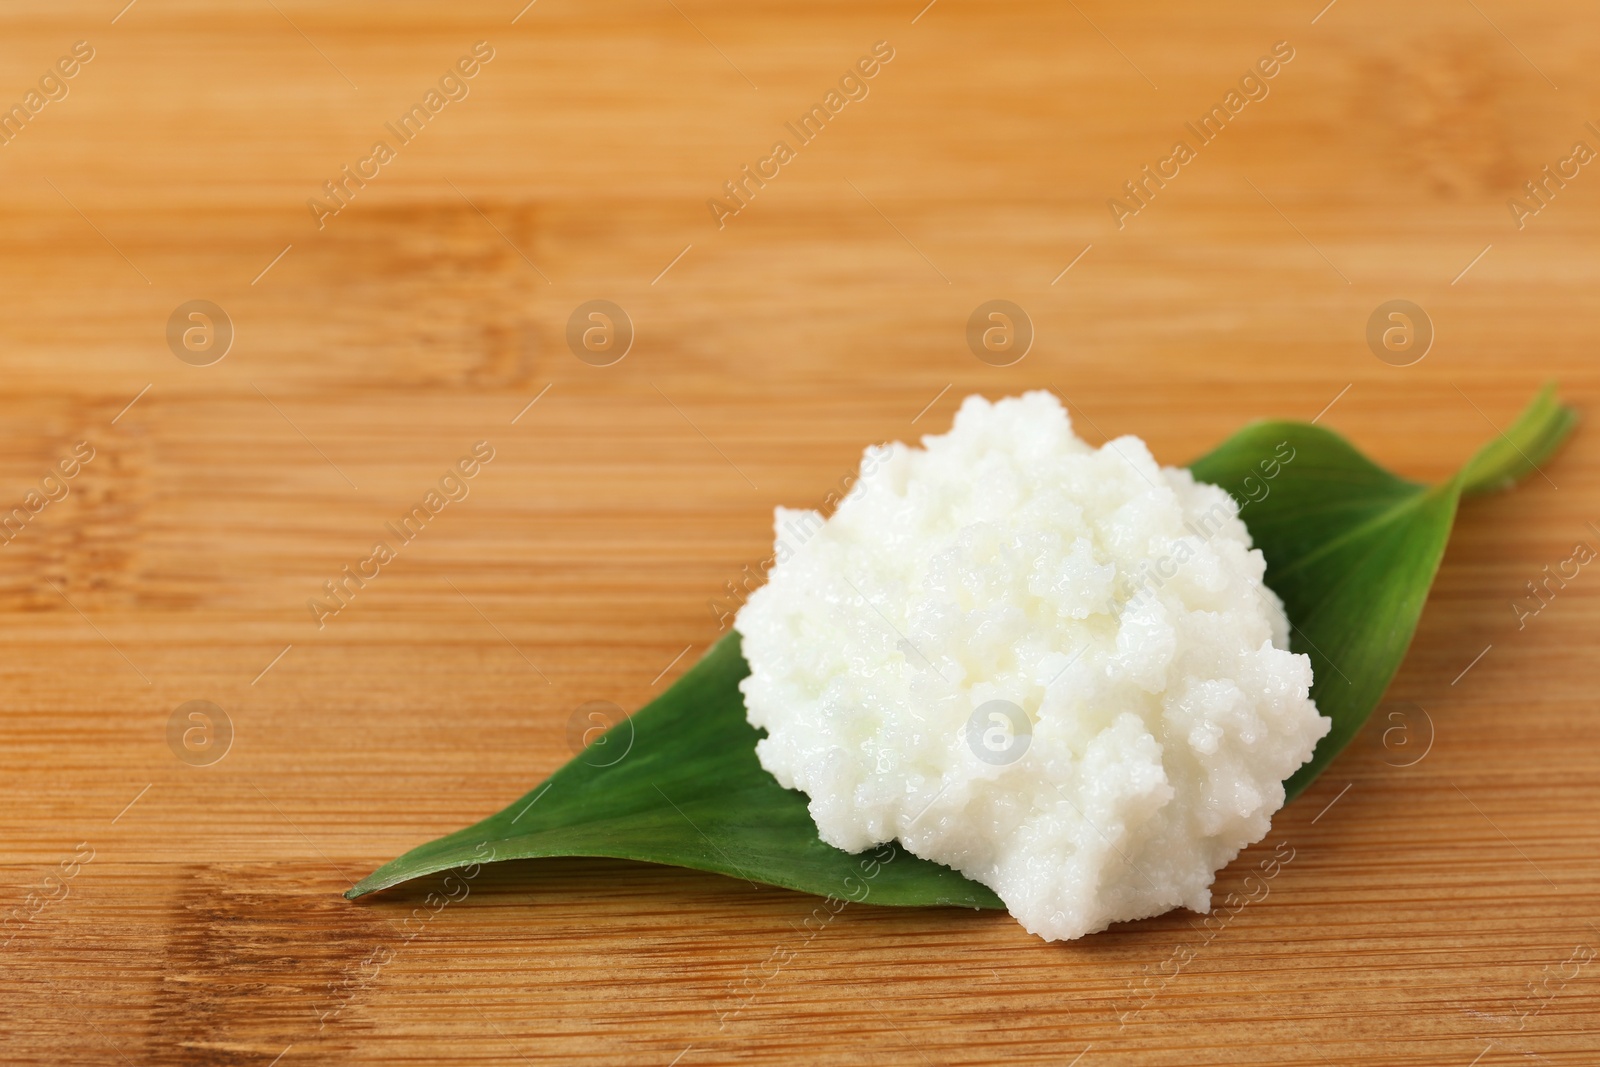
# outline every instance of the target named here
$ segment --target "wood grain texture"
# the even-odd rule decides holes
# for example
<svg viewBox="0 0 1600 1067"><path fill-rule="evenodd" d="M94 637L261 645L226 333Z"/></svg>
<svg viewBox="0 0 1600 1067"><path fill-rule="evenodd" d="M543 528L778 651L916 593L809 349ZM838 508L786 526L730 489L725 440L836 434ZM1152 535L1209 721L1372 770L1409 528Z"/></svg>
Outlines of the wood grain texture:
<svg viewBox="0 0 1600 1067"><path fill-rule="evenodd" d="M1089 438L1139 433L1165 462L1185 462L1252 418L1318 415L1404 474L1443 478L1550 376L1588 413L1600 402L1595 350L1600 178L1582 167L1519 230L1506 202L1594 133L1600 34L1591 12L1556 3L1220 5L922 1L748 5L716 0L424 4L72 0L0 10L0 102L19 101L77 40L96 54L1 150L0 507L11 509L81 440L96 456L0 550L0 880L4 909L41 907L0 952L0 1060L29 1064L1080 1064L1585 1065L1599 1061L1600 932L1599 576L1586 569L1520 630L1512 604L1577 542L1600 546L1600 457L1589 430L1515 493L1467 503L1413 649L1389 695L1432 717L1376 718L1354 747L1218 880L1219 900L1280 846L1295 857L1207 943L1195 915L1178 912L1068 944L1040 944L1004 915L850 907L810 934L813 899L708 875L613 862L562 861L491 868L433 918L426 884L353 905L338 893L386 858L498 809L567 759L567 718L586 700L637 708L719 635L708 602L768 554L773 505L818 505L870 442L945 429L961 396L1055 386ZM496 454L454 502L320 630L305 606L480 439ZM1257 99L1118 230L1106 205L1279 40L1296 52ZM306 205L479 40L496 50L469 86L319 229ZM705 206L881 40L895 58L722 229ZM967 350L966 317L997 297L1025 307L1038 336L1020 363L992 368ZM1367 350L1367 317L1394 297L1420 303L1438 331L1425 360L1396 368ZM567 317L598 297L625 307L638 336L621 363L594 368L567 350ZM223 306L238 335L220 363L188 366L167 348L167 317L193 298ZM168 718L190 699L223 707L236 735L220 763L188 766L167 745Z"/></svg>

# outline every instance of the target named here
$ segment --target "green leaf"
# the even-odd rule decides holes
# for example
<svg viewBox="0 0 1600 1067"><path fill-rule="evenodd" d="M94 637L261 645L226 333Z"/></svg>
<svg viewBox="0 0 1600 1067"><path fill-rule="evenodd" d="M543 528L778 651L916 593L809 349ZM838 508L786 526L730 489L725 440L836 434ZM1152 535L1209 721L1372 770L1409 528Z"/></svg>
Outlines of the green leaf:
<svg viewBox="0 0 1600 1067"><path fill-rule="evenodd" d="M803 793L785 789L760 766L754 750L760 734L748 724L738 682L748 674L736 633L729 633L663 695L610 730L531 793L482 822L419 847L379 869L345 894L354 898L419 876L494 859L582 856L639 860L704 870L834 898L894 905L947 905L994 908L1003 906L990 889L894 846L854 856L820 841Z"/></svg>
<svg viewBox="0 0 1600 1067"><path fill-rule="evenodd" d="M991 890L941 865L911 855L892 844L869 854L851 855L820 841L802 793L785 789L760 767L754 750L759 734L746 720L738 682L749 672L731 633L660 697L618 725L518 802L473 826L418 847L377 870L345 894L353 899L424 875L496 860L573 856L620 858L687 867L834 898L890 905L1003 906ZM1449 482L1432 488L1391 475L1369 461L1335 433L1304 423L1272 422L1250 426L1192 465L1195 476L1244 497L1241 516L1268 561L1267 582L1283 599L1292 625L1291 647L1312 657L1316 704L1335 724L1314 755L1286 784L1291 799L1319 774L1363 725L1404 657L1445 548L1460 496L1503 488L1535 471L1573 428L1576 415L1556 401L1553 385L1542 392L1511 428L1488 444Z"/></svg>
<svg viewBox="0 0 1600 1067"><path fill-rule="evenodd" d="M1576 424L1576 413L1557 402L1552 384L1536 397L1510 429L1489 442L1450 480L1434 488L1402 479L1374 465L1334 432L1299 422L1267 422L1250 426L1190 466L1195 476L1244 497L1240 514L1268 563L1265 582L1283 599L1291 626L1291 649L1311 657L1314 681L1311 693L1320 711L1334 722L1312 757L1285 783L1289 799L1299 794L1354 737L1380 699L1408 649L1449 538L1460 496L1509 487L1550 456ZM1286 445L1294 454L1286 464L1277 452ZM1265 477L1275 461L1280 466L1275 478Z"/></svg>
<svg viewBox="0 0 1600 1067"><path fill-rule="evenodd" d="M1459 474L1463 495L1477 495L1506 489L1530 475L1556 451L1579 421L1576 412L1558 402L1554 382L1546 385L1524 411L1510 430L1493 439L1480 449Z"/></svg>

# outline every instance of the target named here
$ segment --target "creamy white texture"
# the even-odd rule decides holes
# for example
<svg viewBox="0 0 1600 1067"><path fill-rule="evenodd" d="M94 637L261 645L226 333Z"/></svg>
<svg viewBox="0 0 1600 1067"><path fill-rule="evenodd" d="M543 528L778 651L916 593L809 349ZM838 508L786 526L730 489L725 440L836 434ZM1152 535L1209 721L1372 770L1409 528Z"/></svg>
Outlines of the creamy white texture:
<svg viewBox="0 0 1600 1067"><path fill-rule="evenodd" d="M750 722L769 733L756 748L762 764L784 786L803 790L823 840L852 852L891 840L993 887L1027 929L1047 939L1071 938L1181 906L1206 912L1214 873L1266 832L1284 797L1282 785L1331 727L1309 698L1310 661L1289 652L1282 604L1262 582L1265 566L1227 493L1155 462L1142 440L1124 436L1096 450L1077 438L1054 395L1035 392L994 403L967 397L950 433L869 451L864 475L830 518L778 508L779 560L736 618L751 674L742 684Z"/></svg>

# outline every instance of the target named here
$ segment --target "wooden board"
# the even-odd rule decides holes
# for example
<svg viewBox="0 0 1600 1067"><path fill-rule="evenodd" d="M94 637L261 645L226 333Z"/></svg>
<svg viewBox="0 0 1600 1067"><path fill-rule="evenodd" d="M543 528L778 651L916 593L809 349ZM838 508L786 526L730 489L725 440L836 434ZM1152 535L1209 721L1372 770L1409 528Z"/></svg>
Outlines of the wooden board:
<svg viewBox="0 0 1600 1067"><path fill-rule="evenodd" d="M27 1064L1080 1064L1574 1065L1600 1063L1600 782L1599 576L1585 569L1521 627L1513 604L1581 541L1600 548L1600 454L1589 429L1517 492L1468 504L1392 700L1347 754L1217 881L1220 900L1275 850L1295 857L1209 941L1183 912L1048 946L1003 915L850 907L809 934L813 899L709 875L614 862L567 861L491 869L436 915L425 885L357 905L338 893L384 859L499 808L569 758L568 718L589 700L639 707L719 636L710 602L768 554L772 506L820 504L870 442L945 429L961 396L1056 387L1091 441L1133 432L1180 464L1257 416L1316 417L1412 477L1443 478L1551 376L1588 413L1600 402L1595 353L1600 177L1569 158L1594 131L1600 32L1590 12L1555 3L1292 4L903 3L751 5L712 0L355 3L66 0L0 10L0 101L21 101L80 40L92 51L0 148L1 507L14 508L82 440L94 455L0 550L0 879L4 908L38 909L0 952L0 1059ZM320 629L307 606L481 440L494 451L467 488ZM968 349L967 317L995 298L1022 306L1036 334L1024 359L998 368ZM568 318L596 298L625 308L636 337L620 363L593 367L567 347ZM1436 337L1421 362L1381 361L1365 341L1369 316L1395 298L1424 308ZM168 723L196 699L221 707L234 733L225 758L203 767L177 758ZM169 348L168 318L193 299L219 305L236 333L220 362ZM881 41L893 53L807 144L788 131ZM480 42L489 50L407 143L387 131ZM1294 52L1233 116L1225 96L1278 41ZM748 164L769 174L736 214L707 207ZM1117 226L1107 202L1138 177L1148 199ZM1186 131L1217 103L1229 121L1208 144ZM347 183L337 214L307 207L336 178ZM1185 137L1195 157L1149 181ZM1546 200L1507 207L1535 179Z"/></svg>

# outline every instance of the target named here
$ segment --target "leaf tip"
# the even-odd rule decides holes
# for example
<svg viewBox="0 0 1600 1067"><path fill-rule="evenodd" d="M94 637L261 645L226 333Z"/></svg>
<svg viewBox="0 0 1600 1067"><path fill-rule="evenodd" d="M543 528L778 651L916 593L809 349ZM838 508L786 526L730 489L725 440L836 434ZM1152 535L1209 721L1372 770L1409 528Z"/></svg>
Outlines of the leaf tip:
<svg viewBox="0 0 1600 1067"><path fill-rule="evenodd" d="M355 900L386 888L393 883L380 877L388 866L387 864L370 874L345 891L342 895L347 900Z"/></svg>
<svg viewBox="0 0 1600 1067"><path fill-rule="evenodd" d="M1551 380L1546 382L1510 427L1481 447L1456 476L1463 495L1479 495L1508 489L1535 472L1544 473L1539 466L1556 452L1580 422L1577 410L1559 401L1557 382Z"/></svg>

